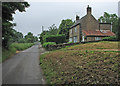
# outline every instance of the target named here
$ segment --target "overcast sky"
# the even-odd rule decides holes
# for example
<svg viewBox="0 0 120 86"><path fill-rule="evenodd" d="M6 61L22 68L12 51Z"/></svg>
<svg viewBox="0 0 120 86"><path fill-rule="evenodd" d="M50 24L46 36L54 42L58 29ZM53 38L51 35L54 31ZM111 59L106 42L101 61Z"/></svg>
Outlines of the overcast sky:
<svg viewBox="0 0 120 86"><path fill-rule="evenodd" d="M97 19L105 13L103 12L109 12L107 13L114 14L112 13L118 14L118 1L112 1L106 2L108 1L102 2L96 2L84 0L81 2L74 2L71 0L72 2L69 1L65 2L56 2L53 0L53 2L43 2L39 1L39 2L35 0L33 3L33 1L29 1L30 7L26 9L26 12L19 13L18 10L14 16L14 22L18 24L17 25L15 28L17 31L22 32L25 36L28 32L32 32L35 35L40 34L42 30L41 29L43 25L45 30L47 30L50 25L55 24L58 28L62 20L65 19L72 19L73 21L75 20L75 16L76 14L80 16L80 18L86 15L86 9L88 4L91 8L92 6L92 13L96 19Z"/></svg>

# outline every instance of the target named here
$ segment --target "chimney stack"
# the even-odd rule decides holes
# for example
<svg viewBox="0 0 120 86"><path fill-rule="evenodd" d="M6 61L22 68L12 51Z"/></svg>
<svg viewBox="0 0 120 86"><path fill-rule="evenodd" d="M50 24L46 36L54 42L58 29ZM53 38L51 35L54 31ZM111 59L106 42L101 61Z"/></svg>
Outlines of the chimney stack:
<svg viewBox="0 0 120 86"><path fill-rule="evenodd" d="M76 20L79 20L79 17L80 16L76 15Z"/></svg>
<svg viewBox="0 0 120 86"><path fill-rule="evenodd" d="M91 6L90 8L88 4L87 10L87 14L91 14Z"/></svg>

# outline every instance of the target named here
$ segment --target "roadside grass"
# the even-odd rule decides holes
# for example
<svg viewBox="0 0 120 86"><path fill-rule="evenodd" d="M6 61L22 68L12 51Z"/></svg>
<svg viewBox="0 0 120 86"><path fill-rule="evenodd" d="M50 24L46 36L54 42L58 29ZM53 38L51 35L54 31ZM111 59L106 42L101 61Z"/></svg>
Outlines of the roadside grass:
<svg viewBox="0 0 120 86"><path fill-rule="evenodd" d="M47 84L118 84L118 72L119 66L117 65L120 65L119 63L120 55L120 51L96 51L96 49L101 48L99 47L110 49L118 49L118 43L120 42L107 42L101 41L103 42L89 43L85 44L81 44L69 47L63 48L59 50L52 51L48 53L42 54L40 57L41 66L43 70L45 78L47 82Z"/></svg>
<svg viewBox="0 0 120 86"><path fill-rule="evenodd" d="M2 48L2 61L4 61L13 55L18 51L24 50L32 46L34 44L32 43L14 43L10 45L9 50L5 49L6 48Z"/></svg>

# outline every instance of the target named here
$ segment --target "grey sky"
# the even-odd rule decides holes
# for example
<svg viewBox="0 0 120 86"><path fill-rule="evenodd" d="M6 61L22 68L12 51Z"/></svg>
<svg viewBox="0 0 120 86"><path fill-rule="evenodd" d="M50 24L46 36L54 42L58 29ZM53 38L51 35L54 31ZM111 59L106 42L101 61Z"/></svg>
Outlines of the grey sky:
<svg viewBox="0 0 120 86"><path fill-rule="evenodd" d="M111 14L115 13L118 14L118 3L116 2L28 2L30 3L30 7L26 9L26 12L21 12L23 13L18 12L17 11L15 15L14 16L14 22L18 24L17 25L15 28L16 30L21 32L25 35L26 34L30 31L31 32L35 35L40 34L42 30L41 29L42 26L44 26L44 29L47 30L50 25L55 24L58 28L60 24L62 19L70 19L75 20L75 16L77 13L80 17L80 18L84 16L85 14L86 16L86 9L88 4L91 8L92 6L92 13L96 19L97 19L105 13L103 12L113 13Z"/></svg>

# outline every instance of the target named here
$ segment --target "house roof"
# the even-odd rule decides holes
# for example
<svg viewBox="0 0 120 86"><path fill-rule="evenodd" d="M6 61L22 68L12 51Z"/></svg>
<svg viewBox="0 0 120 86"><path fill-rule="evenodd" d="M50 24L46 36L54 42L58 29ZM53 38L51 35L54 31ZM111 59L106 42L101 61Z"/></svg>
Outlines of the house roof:
<svg viewBox="0 0 120 86"><path fill-rule="evenodd" d="M115 34L109 30L82 30L83 34L84 32L86 36L115 36Z"/></svg>
<svg viewBox="0 0 120 86"><path fill-rule="evenodd" d="M81 23L82 21L83 20L84 20L87 15L83 16L81 19L77 20L76 20L75 24L74 24L70 27L72 28Z"/></svg>

